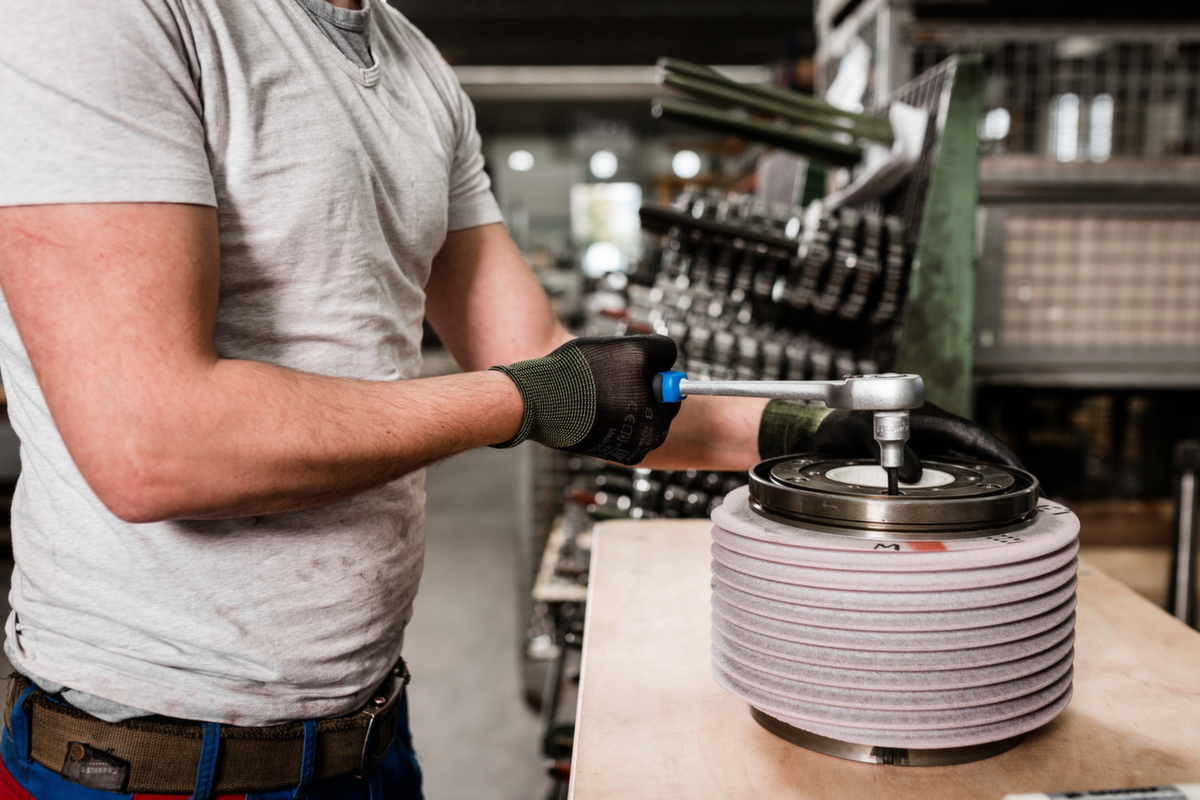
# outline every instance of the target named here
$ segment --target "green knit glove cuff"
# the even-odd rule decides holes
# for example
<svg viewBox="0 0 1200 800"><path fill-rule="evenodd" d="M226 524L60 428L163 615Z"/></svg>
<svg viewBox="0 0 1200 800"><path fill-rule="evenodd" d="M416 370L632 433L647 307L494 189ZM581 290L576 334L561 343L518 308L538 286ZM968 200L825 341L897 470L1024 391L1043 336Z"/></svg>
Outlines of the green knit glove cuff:
<svg viewBox="0 0 1200 800"><path fill-rule="evenodd" d="M821 404L808 404L785 400L773 399L767 404L761 418L758 439L759 458L765 459L805 452L813 451L813 437L821 423L833 410Z"/></svg>
<svg viewBox="0 0 1200 800"><path fill-rule="evenodd" d="M521 427L510 441L492 446L499 448L513 447L529 439L553 448L567 448L579 443L591 431L596 415L596 387L591 369L579 348L559 348L545 357L490 368L509 375L520 391L525 411Z"/></svg>

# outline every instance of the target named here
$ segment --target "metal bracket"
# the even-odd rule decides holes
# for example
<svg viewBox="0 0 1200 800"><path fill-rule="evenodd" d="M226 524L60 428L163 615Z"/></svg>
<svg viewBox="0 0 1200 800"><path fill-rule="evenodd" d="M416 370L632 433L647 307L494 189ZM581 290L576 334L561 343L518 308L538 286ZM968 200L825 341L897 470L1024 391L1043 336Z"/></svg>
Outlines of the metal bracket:
<svg viewBox="0 0 1200 800"><path fill-rule="evenodd" d="M411 678L406 668L402 663L392 669L362 712L370 717L364 742L360 766L354 777L362 778L368 775L380 764L394 740L396 732L401 700L405 687Z"/></svg>

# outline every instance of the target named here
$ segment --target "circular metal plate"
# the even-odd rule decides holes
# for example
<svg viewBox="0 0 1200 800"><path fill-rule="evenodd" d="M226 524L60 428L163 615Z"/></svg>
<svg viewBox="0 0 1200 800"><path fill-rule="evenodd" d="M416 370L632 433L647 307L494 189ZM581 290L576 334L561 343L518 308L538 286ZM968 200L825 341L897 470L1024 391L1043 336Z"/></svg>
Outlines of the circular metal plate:
<svg viewBox="0 0 1200 800"><path fill-rule="evenodd" d="M877 465L868 460L821 459L813 457L788 457L772 461L769 475L774 482L811 491L851 496L890 497L885 491L886 483L871 479L870 473L859 483L848 482L859 472L872 473ZM1001 493L1012 488L1015 478L995 465L981 464L970 467L939 463L925 467L926 471L932 472L938 479L927 483L924 479L916 484L900 484L900 497L920 497L940 499L948 497L978 497Z"/></svg>
<svg viewBox="0 0 1200 800"><path fill-rule="evenodd" d="M855 744L823 736L794 727L751 706L751 715L763 728L786 741L823 754L858 762L897 766L943 766L966 763L988 758L1010 750L1022 741L1026 734L1022 733L1009 738L980 745L934 749L903 748Z"/></svg>
<svg viewBox="0 0 1200 800"><path fill-rule="evenodd" d="M798 455L763 461L750 471L750 508L767 518L795 524L818 525L835 533L866 538L943 539L981 536L993 530L1026 524L1037 511L1039 484L1034 476L1022 470L996 465L962 461L925 462L927 467L949 475L953 480L935 486L904 486L898 496L887 495L875 486L847 483L829 475L845 476L847 467L863 467L875 465L871 459L839 459L816 455Z"/></svg>

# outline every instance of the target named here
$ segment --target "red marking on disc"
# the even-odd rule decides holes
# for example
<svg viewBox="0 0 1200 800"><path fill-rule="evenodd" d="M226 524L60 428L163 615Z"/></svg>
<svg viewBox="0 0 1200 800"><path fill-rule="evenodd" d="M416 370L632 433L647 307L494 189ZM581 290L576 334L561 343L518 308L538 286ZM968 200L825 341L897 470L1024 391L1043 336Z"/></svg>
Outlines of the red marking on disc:
<svg viewBox="0 0 1200 800"><path fill-rule="evenodd" d="M912 541L906 543L908 548L913 551L923 552L946 551L947 547L942 541Z"/></svg>

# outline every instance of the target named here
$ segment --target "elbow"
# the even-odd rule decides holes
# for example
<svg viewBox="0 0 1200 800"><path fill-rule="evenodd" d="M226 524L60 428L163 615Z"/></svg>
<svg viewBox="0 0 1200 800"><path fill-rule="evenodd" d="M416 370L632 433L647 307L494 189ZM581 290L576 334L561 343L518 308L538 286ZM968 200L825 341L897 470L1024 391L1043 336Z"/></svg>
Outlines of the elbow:
<svg viewBox="0 0 1200 800"><path fill-rule="evenodd" d="M160 522L177 517L181 509L174 507L178 499L167 476L171 474L171 468L160 459L147 454L133 455L126 453L124 458L107 458L94 460L91 464L80 464L80 471L92 492L111 514L126 523L143 523Z"/></svg>
<svg viewBox="0 0 1200 800"><path fill-rule="evenodd" d="M146 485L129 476L113 475L104 475L88 482L96 496L109 512L122 521L128 523L148 523L164 521L175 517L165 499L155 487Z"/></svg>
<svg viewBox="0 0 1200 800"><path fill-rule="evenodd" d="M101 501L111 514L126 523L137 524L159 522L174 518L173 514L166 510L163 505L153 498L130 492L122 494L107 493L100 497Z"/></svg>

